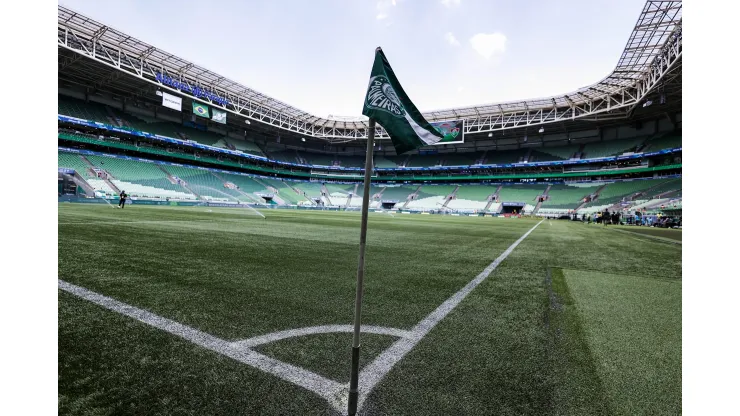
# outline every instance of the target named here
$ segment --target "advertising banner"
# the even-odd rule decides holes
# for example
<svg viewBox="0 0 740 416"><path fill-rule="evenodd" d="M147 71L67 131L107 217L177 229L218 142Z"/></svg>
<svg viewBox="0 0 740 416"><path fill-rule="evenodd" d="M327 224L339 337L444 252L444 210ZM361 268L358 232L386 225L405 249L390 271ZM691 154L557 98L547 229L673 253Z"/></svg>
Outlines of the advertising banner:
<svg viewBox="0 0 740 416"><path fill-rule="evenodd" d="M432 122L430 123L436 130L444 135L444 137L434 145L462 143L464 142L463 133L463 120L452 120L454 121Z"/></svg>
<svg viewBox="0 0 740 416"><path fill-rule="evenodd" d="M169 94L165 92L162 92L162 106L178 111L182 111L182 98L174 95Z"/></svg>

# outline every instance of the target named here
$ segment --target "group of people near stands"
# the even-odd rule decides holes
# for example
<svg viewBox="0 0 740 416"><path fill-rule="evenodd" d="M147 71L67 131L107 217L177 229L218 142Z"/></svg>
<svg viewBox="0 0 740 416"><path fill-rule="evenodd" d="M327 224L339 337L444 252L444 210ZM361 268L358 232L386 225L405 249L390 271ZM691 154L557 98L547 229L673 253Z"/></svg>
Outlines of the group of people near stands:
<svg viewBox="0 0 740 416"><path fill-rule="evenodd" d="M610 213L607 208L602 212L597 212L593 214L582 214L581 218L581 222L585 224L590 224L593 222L597 224L602 224L606 226L609 224L620 224L621 213L617 212ZM577 215L575 212L573 220L577 221L578 219Z"/></svg>
<svg viewBox="0 0 740 416"><path fill-rule="evenodd" d="M630 225L647 226L665 228L681 227L681 217L670 216L659 213L656 215L645 215L638 211L633 215L629 215L623 219L621 213L617 211L611 213L606 209L602 212L598 212L591 214L583 214L579 217L574 211L571 215L573 221L580 221L585 224L589 224L593 223L607 225L625 224Z"/></svg>

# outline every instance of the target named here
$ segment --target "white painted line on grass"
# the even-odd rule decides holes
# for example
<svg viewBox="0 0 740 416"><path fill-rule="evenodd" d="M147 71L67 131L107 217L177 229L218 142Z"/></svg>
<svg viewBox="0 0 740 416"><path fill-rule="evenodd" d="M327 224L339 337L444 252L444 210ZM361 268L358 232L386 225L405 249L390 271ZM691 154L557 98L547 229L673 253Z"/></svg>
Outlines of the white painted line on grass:
<svg viewBox="0 0 740 416"><path fill-rule="evenodd" d="M59 289L136 320L185 339L195 344L261 370L313 392L326 400L341 414L346 414L348 395L348 384L328 379L310 371L266 356L251 349L253 347L288 338L314 334L353 331L353 325L329 325L310 327L276 332L239 341L229 342L198 330L58 279ZM544 221L543 218L510 246L475 278L447 300L409 331L399 329L366 325L362 327L362 332L394 336L401 338L384 351L361 371L359 377L360 384L359 411L376 384L443 319L471 292L491 274L511 253L516 247Z"/></svg>
<svg viewBox="0 0 740 416"><path fill-rule="evenodd" d="M277 332L254 337L241 341L237 341L232 344L235 347L243 347L250 348L269 343L289 338L316 334L337 333L351 333L355 330L353 325L325 325L321 326L308 327ZM363 333L367 333L392 336L402 338L410 338L412 335L410 331L393 328L366 325L361 328Z"/></svg>
<svg viewBox="0 0 740 416"><path fill-rule="evenodd" d="M540 225L545 220L541 220L511 245L497 258L482 271L479 275L460 290L449 298L434 311L415 326L411 331L412 338L402 338L380 354L375 360L364 367L359 376L359 397L358 408L360 408L370 393L377 384L392 368L399 361L425 336L443 319L471 292L491 274L511 253L516 247Z"/></svg>
<svg viewBox="0 0 740 416"><path fill-rule="evenodd" d="M619 232L623 234L629 235L640 240L642 237L656 241L672 244L682 245L682 241L670 239L671 238L665 237L657 236L644 233L640 233L613 228L611 230Z"/></svg>
<svg viewBox="0 0 740 416"><path fill-rule="evenodd" d="M70 222L58 222L58 225L71 225L75 224L82 225L94 225L98 224L102 225L129 224L145 224L168 223L193 222L208 222L225 221L228 219L221 219L217 220L213 219L184 219L182 220L147 220L125 221L102 221Z"/></svg>
<svg viewBox="0 0 740 416"><path fill-rule="evenodd" d="M311 372L302 368L291 365L256 352L247 348L233 348L232 343L190 327L160 316L66 282L58 279L58 288L72 294L108 309L185 339L195 344L271 374L311 391L329 400L335 392L340 391L344 385Z"/></svg>

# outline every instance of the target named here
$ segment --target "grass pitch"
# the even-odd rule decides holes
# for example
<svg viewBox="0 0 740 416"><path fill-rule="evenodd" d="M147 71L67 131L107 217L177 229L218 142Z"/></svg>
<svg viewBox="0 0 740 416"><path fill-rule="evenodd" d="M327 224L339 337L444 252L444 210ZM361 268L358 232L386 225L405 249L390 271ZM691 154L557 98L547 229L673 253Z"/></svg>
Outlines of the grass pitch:
<svg viewBox="0 0 740 416"><path fill-rule="evenodd" d="M600 227L562 221L545 221L513 251L503 263L384 377L370 395L361 414L376 415L667 413L680 412L680 301L681 247L611 232ZM266 211L267 219L247 215L243 210L131 206L121 210L95 205L59 204L59 278L226 340L238 340L284 330L322 325L346 325L352 322L360 220L358 212ZM326 401L303 388L61 291L59 297L59 414L336 414ZM535 224L537 220L413 215L370 214L362 324L409 329L470 281ZM258 352L341 382L348 381L351 333L331 333L284 339L255 348ZM386 335L363 334L363 366L397 339ZM644 367L640 352L652 353L655 342L660 342L665 368ZM662 386L636 393L628 381L634 379ZM672 282L670 293L652 290L655 282ZM640 307L640 320L631 312ZM630 293L641 293L637 302Z"/></svg>

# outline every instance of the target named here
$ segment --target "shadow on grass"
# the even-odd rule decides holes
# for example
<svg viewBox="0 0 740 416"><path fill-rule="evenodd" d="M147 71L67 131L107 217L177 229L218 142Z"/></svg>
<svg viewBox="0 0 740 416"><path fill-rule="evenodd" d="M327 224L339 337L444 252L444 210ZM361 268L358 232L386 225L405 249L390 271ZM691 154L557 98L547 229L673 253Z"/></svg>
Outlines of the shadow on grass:
<svg viewBox="0 0 740 416"><path fill-rule="evenodd" d="M586 340L584 329L576 310L574 301L569 292L562 270L558 268L547 268L546 284L548 296L545 314L545 323L550 336L550 344L548 349L550 353L549 362L553 379L553 393L551 401L552 414L575 415L573 414L597 415L610 413L603 384L598 374L591 351Z"/></svg>

